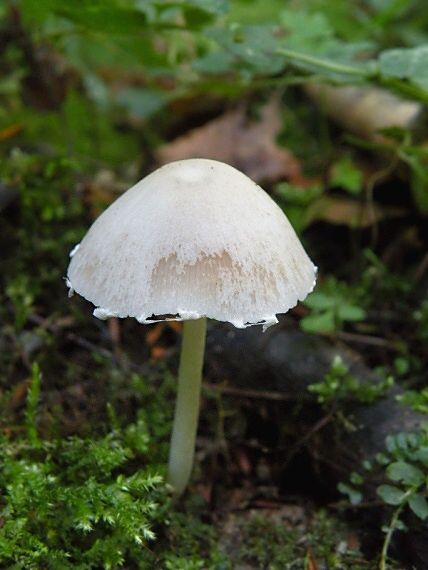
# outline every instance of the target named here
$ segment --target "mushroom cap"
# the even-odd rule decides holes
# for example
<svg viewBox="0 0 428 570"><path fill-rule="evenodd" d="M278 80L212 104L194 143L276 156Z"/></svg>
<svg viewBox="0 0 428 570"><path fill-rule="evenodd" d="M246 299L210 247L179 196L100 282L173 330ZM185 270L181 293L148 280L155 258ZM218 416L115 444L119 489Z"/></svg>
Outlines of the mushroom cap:
<svg viewBox="0 0 428 570"><path fill-rule="evenodd" d="M95 305L94 315L100 318L132 316L144 324L169 319L183 320L204 317L230 322L238 328L261 323L266 327L277 322L276 314L286 312L311 292L316 281L316 268L309 258L285 215L264 190L242 173L227 164L207 159L187 159L165 165L141 180L112 203L95 221L82 241L71 253L72 258L68 269L67 282L71 293L75 291Z"/></svg>

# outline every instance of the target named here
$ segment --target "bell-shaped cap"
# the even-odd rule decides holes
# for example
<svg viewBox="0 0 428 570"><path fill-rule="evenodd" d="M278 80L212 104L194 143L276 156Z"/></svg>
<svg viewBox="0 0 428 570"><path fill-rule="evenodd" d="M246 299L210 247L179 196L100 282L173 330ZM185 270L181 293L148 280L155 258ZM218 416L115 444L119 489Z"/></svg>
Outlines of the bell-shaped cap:
<svg viewBox="0 0 428 570"><path fill-rule="evenodd" d="M277 322L276 314L284 313L306 297L315 286L316 268L309 258L285 215L264 190L242 173L227 164L207 159L189 159L167 164L144 178L121 196L100 215L80 244L73 250L67 278L71 294L74 290L95 305L94 315L100 318L131 316L143 324L171 318L182 320L204 317L230 322L238 328L260 323L266 327Z"/></svg>

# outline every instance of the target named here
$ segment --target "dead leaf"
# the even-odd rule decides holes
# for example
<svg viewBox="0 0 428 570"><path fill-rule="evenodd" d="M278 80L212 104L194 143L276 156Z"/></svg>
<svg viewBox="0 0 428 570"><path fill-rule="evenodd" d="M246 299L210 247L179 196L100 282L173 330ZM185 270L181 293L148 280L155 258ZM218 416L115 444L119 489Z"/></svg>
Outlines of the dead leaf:
<svg viewBox="0 0 428 570"><path fill-rule="evenodd" d="M251 472L252 468L252 464L246 450L238 447L235 451L236 461L242 474L248 476Z"/></svg>
<svg viewBox="0 0 428 570"><path fill-rule="evenodd" d="M367 228L375 224L388 217L396 217L402 215L402 210L395 208L380 207L373 203L362 202L349 198L324 195L312 203L308 209L306 221L307 225L315 221L324 221L332 224L341 225L345 225L352 228Z"/></svg>
<svg viewBox="0 0 428 570"><path fill-rule="evenodd" d="M202 498L205 504L209 505L212 501L213 495L213 486L211 482L205 482L203 483L195 484L193 487L195 494Z"/></svg>
<svg viewBox="0 0 428 570"><path fill-rule="evenodd" d="M183 327L183 323L180 321L176 321L170 320L172 321L166 321L166 326L176 333L181 334L182 332Z"/></svg>
<svg viewBox="0 0 428 570"><path fill-rule="evenodd" d="M155 345L159 340L166 329L171 329L175 333L181 334L182 330L182 322L178 321L171 320L169 321L164 321L153 324L149 327L146 333L145 337L147 342L149 346Z"/></svg>
<svg viewBox="0 0 428 570"><path fill-rule="evenodd" d="M259 121L249 120L244 106L228 112L200 127L196 128L181 136L157 151L156 156L159 163L163 164L173 161L190 158L208 158L225 162L244 172L251 178L257 182L274 182L285 178L297 184L303 178L299 161L291 152L276 143L276 138L282 127L279 96L271 98L261 111Z"/></svg>
<svg viewBox="0 0 428 570"><path fill-rule="evenodd" d="M161 336L164 330L165 326L165 322L159 322L161 323L156 323L152 325L146 333L145 337L146 341L150 347L152 347L157 343Z"/></svg>
<svg viewBox="0 0 428 570"><path fill-rule="evenodd" d="M10 407L13 409L16 409L23 405L27 396L29 386L31 382L29 378L27 378L16 385L13 391L10 403Z"/></svg>
<svg viewBox="0 0 428 570"><path fill-rule="evenodd" d="M313 551L311 546L308 546L307 551L307 561L306 570L319 570L319 567L314 556Z"/></svg>
<svg viewBox="0 0 428 570"><path fill-rule="evenodd" d="M171 354L171 349L159 346L154 346L151 350L151 356L152 360L157 361L165 359Z"/></svg>
<svg viewBox="0 0 428 570"><path fill-rule="evenodd" d="M361 547L361 542L359 537L356 533L352 532L354 533L349 533L347 537L347 547L351 550L355 551L359 551Z"/></svg>
<svg viewBox="0 0 428 570"><path fill-rule="evenodd" d="M0 131L0 141L3 141L13 137L18 134L24 129L23 125L19 123L15 123L5 128Z"/></svg>

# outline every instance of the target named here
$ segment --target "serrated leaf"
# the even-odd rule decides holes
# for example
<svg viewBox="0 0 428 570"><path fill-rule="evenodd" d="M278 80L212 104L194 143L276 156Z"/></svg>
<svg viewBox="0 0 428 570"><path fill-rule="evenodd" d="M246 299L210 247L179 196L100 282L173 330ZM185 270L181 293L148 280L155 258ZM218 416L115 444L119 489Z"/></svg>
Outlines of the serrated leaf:
<svg viewBox="0 0 428 570"><path fill-rule="evenodd" d="M382 499L386 503L390 505L396 506L402 503L406 496L406 492L401 489L391 485L382 485L377 488L377 493Z"/></svg>
<svg viewBox="0 0 428 570"><path fill-rule="evenodd" d="M419 494L415 494L410 497L408 502L410 508L416 516L423 520L425 520L428 516L428 503L425 497Z"/></svg>
<svg viewBox="0 0 428 570"><path fill-rule="evenodd" d="M400 481L407 485L414 486L420 485L424 482L425 478L424 473L417 467L409 463L402 461L397 461L389 465L386 471L389 478L394 481Z"/></svg>

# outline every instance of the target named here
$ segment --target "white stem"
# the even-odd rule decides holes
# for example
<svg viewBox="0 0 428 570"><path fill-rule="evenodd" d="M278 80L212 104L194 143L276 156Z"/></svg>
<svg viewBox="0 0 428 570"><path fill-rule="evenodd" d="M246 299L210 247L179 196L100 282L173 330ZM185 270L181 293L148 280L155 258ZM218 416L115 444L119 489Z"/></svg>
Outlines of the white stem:
<svg viewBox="0 0 428 570"><path fill-rule="evenodd" d="M176 498L182 494L188 483L193 465L200 401L201 382L206 333L206 318L185 321L184 325L179 368L177 397L169 456L168 475L168 481L173 488L173 493Z"/></svg>

